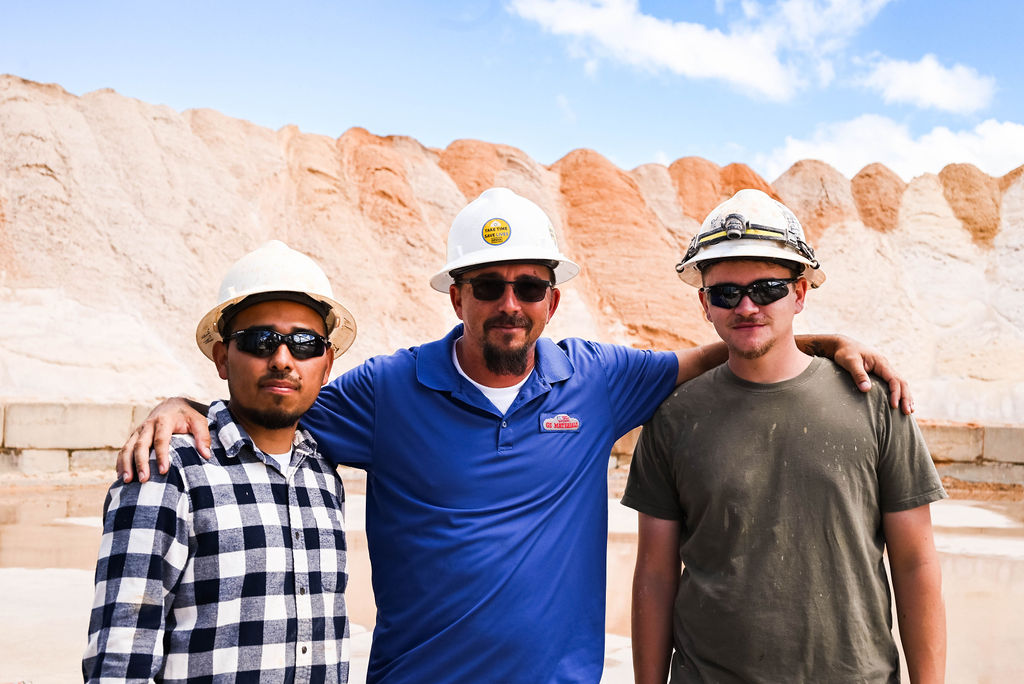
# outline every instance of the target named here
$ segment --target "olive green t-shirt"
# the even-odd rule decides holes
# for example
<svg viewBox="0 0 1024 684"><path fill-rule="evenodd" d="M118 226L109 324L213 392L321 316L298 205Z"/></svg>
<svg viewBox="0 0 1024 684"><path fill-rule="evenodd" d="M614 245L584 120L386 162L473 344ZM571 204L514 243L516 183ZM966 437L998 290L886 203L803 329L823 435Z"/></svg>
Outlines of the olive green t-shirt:
<svg viewBox="0 0 1024 684"><path fill-rule="evenodd" d="M889 586L883 561L882 513L912 509L946 496L914 419L889 408L886 385L876 379L867 395L857 389L848 374L829 360L815 358L801 375L781 383L759 384L741 380L724 365L680 386L661 406L639 437L622 503L646 514L683 523L678 552L684 565L675 604L672 682L887 682L899 680L898 654L892 634Z"/></svg>

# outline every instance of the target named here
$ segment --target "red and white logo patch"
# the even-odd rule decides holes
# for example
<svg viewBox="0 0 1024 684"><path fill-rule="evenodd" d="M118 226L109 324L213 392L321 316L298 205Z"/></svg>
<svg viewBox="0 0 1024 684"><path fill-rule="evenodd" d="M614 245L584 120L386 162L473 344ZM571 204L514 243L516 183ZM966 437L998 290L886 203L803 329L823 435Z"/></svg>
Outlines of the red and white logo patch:
<svg viewBox="0 0 1024 684"><path fill-rule="evenodd" d="M547 432L555 432L578 431L582 422L578 418L565 413L561 413L541 418L541 430Z"/></svg>

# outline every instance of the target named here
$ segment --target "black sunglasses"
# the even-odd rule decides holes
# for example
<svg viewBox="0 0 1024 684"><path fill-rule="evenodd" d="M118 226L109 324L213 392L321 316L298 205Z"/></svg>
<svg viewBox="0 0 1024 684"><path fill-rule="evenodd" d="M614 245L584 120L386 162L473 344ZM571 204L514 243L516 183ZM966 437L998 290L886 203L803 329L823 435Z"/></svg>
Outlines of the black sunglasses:
<svg viewBox="0 0 1024 684"><path fill-rule="evenodd" d="M473 296L479 301L495 301L504 295L507 285L511 285L516 298L523 302L535 303L543 300L549 288L553 287L553 282L535 277L524 277L511 281L490 277L478 277L469 279L459 279L454 282L458 285L466 283L471 285Z"/></svg>
<svg viewBox="0 0 1024 684"><path fill-rule="evenodd" d="M269 329L253 328L236 331L224 339L225 343L235 339L237 348L243 352L261 358L266 358L272 356L281 344L286 344L293 358L297 360L305 360L322 356L332 344L325 337L311 332L295 332L287 334L282 334Z"/></svg>
<svg viewBox="0 0 1024 684"><path fill-rule="evenodd" d="M729 283L725 283L702 287L701 291L707 294L710 304L719 308L732 309L739 305L744 296L749 296L753 303L760 306L765 306L786 297L789 292L789 284L796 282L799 278L790 278L788 279L764 279L755 281L745 286Z"/></svg>

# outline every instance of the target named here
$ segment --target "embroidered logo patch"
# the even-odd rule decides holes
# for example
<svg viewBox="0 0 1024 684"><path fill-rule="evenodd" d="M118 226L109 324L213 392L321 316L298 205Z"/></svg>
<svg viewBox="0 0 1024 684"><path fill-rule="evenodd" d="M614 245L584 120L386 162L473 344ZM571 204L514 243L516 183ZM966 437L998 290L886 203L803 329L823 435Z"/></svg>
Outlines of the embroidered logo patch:
<svg viewBox="0 0 1024 684"><path fill-rule="evenodd" d="M491 245L500 245L507 241L510 237L511 229L509 225L504 219L498 218L492 218L483 225L482 234L484 241Z"/></svg>
<svg viewBox="0 0 1024 684"><path fill-rule="evenodd" d="M545 432L565 432L570 431L574 432L579 430L581 423L579 418L563 413L541 418L541 430Z"/></svg>

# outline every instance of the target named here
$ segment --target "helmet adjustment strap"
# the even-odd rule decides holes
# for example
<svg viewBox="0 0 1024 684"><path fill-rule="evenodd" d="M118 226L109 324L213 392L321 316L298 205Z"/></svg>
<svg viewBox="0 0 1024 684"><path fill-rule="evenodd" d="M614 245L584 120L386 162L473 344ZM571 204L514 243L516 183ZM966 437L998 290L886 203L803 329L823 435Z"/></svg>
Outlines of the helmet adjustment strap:
<svg viewBox="0 0 1024 684"><path fill-rule="evenodd" d="M695 235L691 240L690 244L682 260L676 267L677 272L682 272L682 266L691 259L702 249L728 240L749 239L770 240L786 244L810 262L814 269L821 267L814 255L813 249L792 230L782 230L769 226L751 223L740 214L732 213L718 220L715 227L707 233Z"/></svg>

